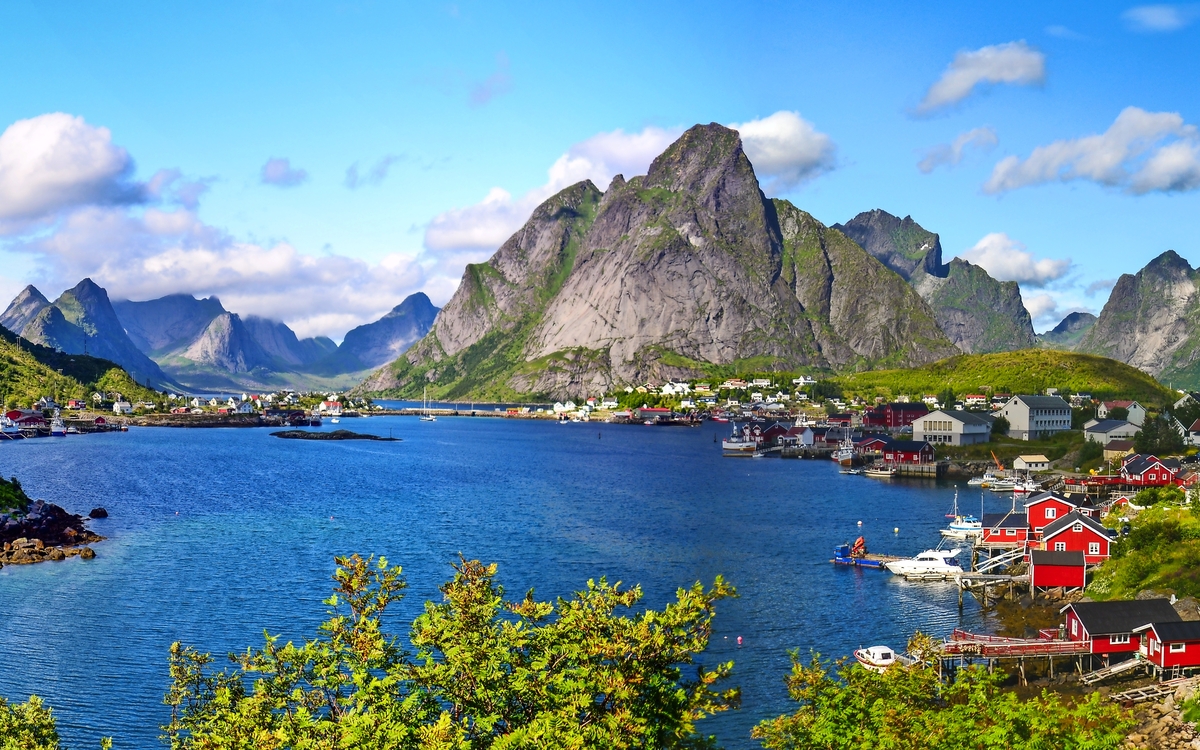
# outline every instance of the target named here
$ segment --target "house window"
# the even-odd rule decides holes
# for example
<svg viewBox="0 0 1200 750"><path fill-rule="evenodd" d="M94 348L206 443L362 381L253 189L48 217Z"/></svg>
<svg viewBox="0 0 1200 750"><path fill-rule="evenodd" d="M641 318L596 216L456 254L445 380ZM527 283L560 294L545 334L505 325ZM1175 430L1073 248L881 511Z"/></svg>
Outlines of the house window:
<svg viewBox="0 0 1200 750"><path fill-rule="evenodd" d="M1100 555L1100 542L1089 542L1088 555Z"/></svg>
<svg viewBox="0 0 1200 750"><path fill-rule="evenodd" d="M1016 536L1016 529L1012 528L1008 528L1006 529L1005 530L1005 535L1008 536Z"/></svg>
<svg viewBox="0 0 1200 750"><path fill-rule="evenodd" d="M1082 532L1083 528L1082 523L1077 523L1073 525L1072 530L1073 532L1078 533Z"/></svg>
<svg viewBox="0 0 1200 750"><path fill-rule="evenodd" d="M1056 508L1045 508L1045 519L1054 519L1056 516Z"/></svg>
<svg viewBox="0 0 1200 750"><path fill-rule="evenodd" d="M1119 644L1129 644L1130 640L1130 634L1121 634L1119 635L1114 635L1110 636L1110 644L1116 645Z"/></svg>
<svg viewBox="0 0 1200 750"><path fill-rule="evenodd" d="M1170 646L1170 653L1180 653L1186 650L1186 643L1171 643Z"/></svg>
<svg viewBox="0 0 1200 750"><path fill-rule="evenodd" d="M1055 542L1054 551L1066 551L1066 546L1065 542Z"/></svg>
<svg viewBox="0 0 1200 750"><path fill-rule="evenodd" d="M1071 635L1074 637L1078 635L1078 622L1079 621L1072 619L1071 624Z"/></svg>

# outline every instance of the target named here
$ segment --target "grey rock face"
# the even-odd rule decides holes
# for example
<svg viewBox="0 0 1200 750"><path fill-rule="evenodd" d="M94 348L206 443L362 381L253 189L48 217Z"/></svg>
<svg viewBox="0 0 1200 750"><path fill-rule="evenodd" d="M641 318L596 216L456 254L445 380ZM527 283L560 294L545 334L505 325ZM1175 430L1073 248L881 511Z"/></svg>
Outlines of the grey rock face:
<svg viewBox="0 0 1200 750"><path fill-rule="evenodd" d="M40 312L51 305L48 300L32 285L27 285L13 300L0 318L0 325L6 328L13 333L20 334L25 327Z"/></svg>
<svg viewBox="0 0 1200 750"><path fill-rule="evenodd" d="M247 373L257 368L269 368L272 363L271 357L255 340L238 315L226 312L213 319L200 336L179 355L193 363L212 366L230 373Z"/></svg>
<svg viewBox="0 0 1200 750"><path fill-rule="evenodd" d="M357 327L348 332L338 350L337 358L341 371L346 372L375 368L394 360L429 332L439 311L424 293L414 293L377 321Z"/></svg>
<svg viewBox="0 0 1200 750"><path fill-rule="evenodd" d="M1038 336L1039 342L1043 347L1073 351L1097 320L1097 316L1084 312L1071 312L1052 330Z"/></svg>
<svg viewBox="0 0 1200 750"><path fill-rule="evenodd" d="M337 348L333 341L325 337L301 339L284 323L256 316L247 316L242 321L250 335L269 357L273 358L287 369L302 369L323 357L333 353Z"/></svg>
<svg viewBox="0 0 1200 750"><path fill-rule="evenodd" d="M656 159L644 177L616 178L603 195L589 181L577 184L546 201L487 263L468 267L459 288L426 337L395 364L376 373L363 389L410 388L419 393L421 382L440 384L451 393L537 393L566 396L593 393L619 383L693 374L706 363L726 364L749 359L788 368L806 365L844 367L854 362L887 358L899 364L920 364L958 352L938 329L929 309L905 282L844 237L786 203L765 199L736 132L714 124L694 127ZM851 273L862 277L867 294L855 294Z"/></svg>
<svg viewBox="0 0 1200 750"><path fill-rule="evenodd" d="M908 215L901 219L879 208L859 214L845 224L836 224L832 227L839 230L856 242L871 255L908 280L923 273L933 276L946 276L946 271L942 263L942 252L939 236L923 228Z"/></svg>
<svg viewBox="0 0 1200 750"><path fill-rule="evenodd" d="M144 352L152 356L160 352L167 352L189 344L200 335L213 319L226 312L218 298L214 297L199 299L187 294L175 294L152 300L136 302L124 300L113 303L114 310L133 342Z"/></svg>

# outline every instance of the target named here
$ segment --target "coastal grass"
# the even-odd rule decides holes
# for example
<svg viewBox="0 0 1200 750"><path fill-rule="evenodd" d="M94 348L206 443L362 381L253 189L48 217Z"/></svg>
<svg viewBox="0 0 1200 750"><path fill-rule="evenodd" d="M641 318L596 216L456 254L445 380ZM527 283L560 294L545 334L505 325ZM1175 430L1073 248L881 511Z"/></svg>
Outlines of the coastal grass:
<svg viewBox="0 0 1200 750"><path fill-rule="evenodd" d="M30 499L25 493L16 477L12 477L11 481L0 478L0 512L10 512L16 510L22 511L30 504Z"/></svg>
<svg viewBox="0 0 1200 750"><path fill-rule="evenodd" d="M958 461L993 461L993 453L1006 468L1011 468L1013 460L1020 455L1042 454L1052 461L1057 461L1083 446L1084 440L1082 432L1074 430L1059 432L1051 437L1034 440L1020 440L1002 435L991 435L991 442L966 446L934 445L938 457Z"/></svg>
<svg viewBox="0 0 1200 750"><path fill-rule="evenodd" d="M1139 592L1150 590L1183 596L1200 596L1200 499L1193 495L1192 502L1183 504L1165 500L1130 516L1131 534L1114 542L1112 557L1096 569L1086 593L1094 599L1127 599L1135 597ZM1104 519L1107 526L1115 527L1123 523L1121 514L1129 511L1117 510ZM1138 502L1147 502L1152 498L1141 498Z"/></svg>
<svg viewBox="0 0 1200 750"><path fill-rule="evenodd" d="M924 394L937 394L949 389L959 396L978 393L1038 394L1055 387L1062 393L1085 392L1099 398L1121 397L1136 400L1146 405L1161 406L1174 400L1172 392L1148 374L1118 361L1098 356L1042 349L1026 349L1010 352L957 356L918 368L859 372L840 375L833 380L847 396L859 396L870 400L879 395L890 401L900 396L920 397Z"/></svg>

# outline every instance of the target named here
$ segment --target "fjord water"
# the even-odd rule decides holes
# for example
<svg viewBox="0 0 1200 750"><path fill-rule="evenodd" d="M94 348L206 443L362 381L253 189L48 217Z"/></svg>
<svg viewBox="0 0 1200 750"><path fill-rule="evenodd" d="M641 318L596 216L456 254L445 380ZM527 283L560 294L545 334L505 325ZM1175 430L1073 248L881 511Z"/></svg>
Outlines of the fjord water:
<svg viewBox="0 0 1200 750"><path fill-rule="evenodd" d="M864 532L872 551L910 554L935 544L955 487L926 481L884 482L840 474L832 461L721 458L714 423L694 429L462 417L427 423L403 416L345 420L337 427L403 438L403 442L316 442L274 439L267 429L131 428L130 432L0 443L0 474L19 477L29 493L80 513L102 504L111 516L91 526L109 540L97 544L98 558L0 569L0 696L19 701L36 692L55 708L68 746L92 748L100 735L115 735L118 748L159 748L169 643L178 640L220 655L262 645L263 629L298 641L323 620L335 554L380 554L403 566L410 589L388 617L391 632L403 634L426 600L436 599L459 554L499 563L499 578L514 599L533 587L539 599L566 595L600 576L644 587L646 605L660 607L681 587L722 574L739 588L740 598L719 603L715 636L705 660L735 660L734 682L744 688L743 708L704 723L729 748L755 747L748 734L754 723L790 709L783 683L790 648L840 657L863 645L902 645L915 627L942 636L958 625L979 626L983 616L970 599L961 613L952 583L908 584L880 571L849 570L829 564L832 547ZM978 509L978 492L963 492L963 503Z"/></svg>

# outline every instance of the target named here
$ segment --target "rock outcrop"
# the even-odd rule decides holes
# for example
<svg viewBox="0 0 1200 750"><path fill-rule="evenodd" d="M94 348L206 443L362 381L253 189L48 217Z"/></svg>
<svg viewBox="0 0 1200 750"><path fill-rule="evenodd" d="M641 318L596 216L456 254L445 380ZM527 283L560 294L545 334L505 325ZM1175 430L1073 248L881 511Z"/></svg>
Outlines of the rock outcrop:
<svg viewBox="0 0 1200 750"><path fill-rule="evenodd" d="M1200 388L1200 296L1197 292L1200 273L1174 251L1167 251L1153 260L1135 275L1125 274L1120 277L1099 317L1078 345L1077 351L1102 355L1123 361L1177 387Z"/></svg>
<svg viewBox="0 0 1200 750"><path fill-rule="evenodd" d="M6 328L13 333L20 334L28 323L32 321L43 309L50 307L50 302L33 285L28 285L15 297L0 318L0 325Z"/></svg>
<svg viewBox="0 0 1200 750"><path fill-rule="evenodd" d="M1064 317L1062 321L1051 330L1038 336L1039 345L1048 348L1072 351L1076 349L1081 341L1097 320L1097 316L1086 312L1073 312Z"/></svg>
<svg viewBox="0 0 1200 750"><path fill-rule="evenodd" d="M377 321L354 328L346 334L340 346L324 360L314 364L312 371L341 373L372 370L396 359L415 343L425 336L433 325L439 311L424 293L419 292L411 295Z"/></svg>
<svg viewBox="0 0 1200 750"><path fill-rule="evenodd" d="M835 226L890 268L908 280L934 311L938 324L954 344L967 353L987 353L1028 348L1036 344L1031 318L1023 303L1017 282L998 282L982 268L956 257L948 264L942 264L942 250L939 236L923 228L908 216L901 219L877 208L858 215L844 224Z"/></svg>
<svg viewBox="0 0 1200 750"><path fill-rule="evenodd" d="M736 131L715 124L692 127L653 162L647 174L627 180L618 175L604 193L585 180L548 199L487 263L468 266L459 289L439 315L430 333L397 362L377 372L362 388L416 394L430 382L442 397L527 395L572 396L603 391L615 384L696 374L708 365L741 363L771 369L804 367L843 368L886 362L897 365L921 364L959 352L937 327L932 311L905 282L844 236L787 203L764 198Z"/></svg>

